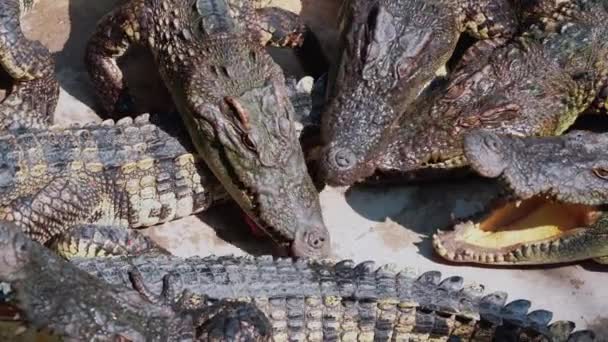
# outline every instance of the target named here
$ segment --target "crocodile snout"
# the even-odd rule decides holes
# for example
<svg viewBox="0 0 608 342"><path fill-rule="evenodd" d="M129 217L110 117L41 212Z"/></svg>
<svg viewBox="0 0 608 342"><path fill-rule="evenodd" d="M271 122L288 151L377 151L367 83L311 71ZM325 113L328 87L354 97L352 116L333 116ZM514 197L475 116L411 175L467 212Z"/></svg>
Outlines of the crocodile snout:
<svg viewBox="0 0 608 342"><path fill-rule="evenodd" d="M331 244L329 232L325 226L321 224L319 224L301 228L296 234L296 236L291 248L293 256L311 257L312 258L327 257L330 251L330 246Z"/></svg>
<svg viewBox="0 0 608 342"><path fill-rule="evenodd" d="M482 176L492 178L497 177L508 167L509 163L505 158L502 148L504 143L501 137L489 131L483 130L477 130L469 133L464 137L464 153L472 169Z"/></svg>
<svg viewBox="0 0 608 342"><path fill-rule="evenodd" d="M327 184L333 186L346 186L357 182L373 174L374 167L359 161L355 153L351 149L340 147L330 147L322 154L324 155L320 167L320 172L322 177Z"/></svg>
<svg viewBox="0 0 608 342"><path fill-rule="evenodd" d="M333 165L336 169L343 170L349 170L354 166L356 162L356 158L353 152L347 149L341 148L336 149L329 151L328 159Z"/></svg>

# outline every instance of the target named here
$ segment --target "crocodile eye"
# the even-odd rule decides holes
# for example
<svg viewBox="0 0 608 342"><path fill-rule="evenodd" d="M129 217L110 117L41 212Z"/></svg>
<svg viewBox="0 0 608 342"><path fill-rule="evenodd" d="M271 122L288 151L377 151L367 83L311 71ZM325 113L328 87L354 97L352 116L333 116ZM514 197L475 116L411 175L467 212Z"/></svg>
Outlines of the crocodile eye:
<svg viewBox="0 0 608 342"><path fill-rule="evenodd" d="M484 136L483 142L485 146L489 149L493 151L498 151L500 147L500 145L498 139L493 135L489 135L485 137Z"/></svg>
<svg viewBox="0 0 608 342"><path fill-rule="evenodd" d="M512 104L508 104L506 105L490 109L483 112L479 115L481 121L486 127L492 125L500 125L501 123L515 119L518 115L520 108L518 105Z"/></svg>
<svg viewBox="0 0 608 342"><path fill-rule="evenodd" d="M249 120L250 118L249 114L242 105L236 98L227 95L224 99L226 104L228 105L232 113L235 117L241 131L249 131L251 129Z"/></svg>
<svg viewBox="0 0 608 342"><path fill-rule="evenodd" d="M285 136L289 136L290 134L292 125L290 120L289 117L281 117L280 116L278 126L279 124L279 129L282 135Z"/></svg>
<svg viewBox="0 0 608 342"><path fill-rule="evenodd" d="M26 252L27 250L27 243L26 239L22 236L16 236L14 239L13 245L17 253L22 254Z"/></svg>
<svg viewBox="0 0 608 342"><path fill-rule="evenodd" d="M457 84L449 87L444 97L444 99L449 100L455 100L459 98L463 93L465 88L463 84Z"/></svg>
<svg viewBox="0 0 608 342"><path fill-rule="evenodd" d="M251 138L246 134L242 134L241 137L241 141L246 148L254 152L257 151L257 148L255 144Z"/></svg>
<svg viewBox="0 0 608 342"><path fill-rule="evenodd" d="M442 100L448 101L452 101L456 100L463 95L466 88L467 82L466 83L467 76L466 74L462 74L456 77L450 84Z"/></svg>
<svg viewBox="0 0 608 342"><path fill-rule="evenodd" d="M361 49L360 54L364 62L369 59L373 59L368 54L369 45L373 42L373 36L377 21L376 21L378 13L378 6L372 8L367 18L367 21L362 32L363 36L359 38L359 41L364 43L360 47Z"/></svg>
<svg viewBox="0 0 608 342"><path fill-rule="evenodd" d="M597 177L604 180L608 180L608 167L603 167L599 166L601 167L596 167L592 169L593 174Z"/></svg>
<svg viewBox="0 0 608 342"><path fill-rule="evenodd" d="M584 132L579 130L576 130L571 132L566 136L571 139L568 139L574 142L579 142L583 143L586 141Z"/></svg>

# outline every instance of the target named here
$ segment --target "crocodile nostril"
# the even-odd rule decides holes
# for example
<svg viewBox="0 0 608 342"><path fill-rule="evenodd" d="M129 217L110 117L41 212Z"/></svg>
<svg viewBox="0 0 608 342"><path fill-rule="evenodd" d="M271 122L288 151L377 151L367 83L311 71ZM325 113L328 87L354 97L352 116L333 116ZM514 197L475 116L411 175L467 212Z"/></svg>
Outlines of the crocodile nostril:
<svg viewBox="0 0 608 342"><path fill-rule="evenodd" d="M500 146L500 144L498 140L495 136L491 135L487 135L489 136L484 137L483 142L490 150L495 152L499 150Z"/></svg>
<svg viewBox="0 0 608 342"><path fill-rule="evenodd" d="M323 247L325 243L325 236L321 234L322 235L312 233L311 234L307 234L307 238L306 238L308 245L314 248L314 249L318 249Z"/></svg>
<svg viewBox="0 0 608 342"><path fill-rule="evenodd" d="M292 246L292 252L294 256L317 257L324 257L328 255L330 251L330 238L329 233L324 225L317 226L309 227L307 229L298 231L295 238L294 243Z"/></svg>
<svg viewBox="0 0 608 342"><path fill-rule="evenodd" d="M355 163L355 156L351 151L344 149L338 149L333 152L332 160L339 169L349 169L353 167Z"/></svg>

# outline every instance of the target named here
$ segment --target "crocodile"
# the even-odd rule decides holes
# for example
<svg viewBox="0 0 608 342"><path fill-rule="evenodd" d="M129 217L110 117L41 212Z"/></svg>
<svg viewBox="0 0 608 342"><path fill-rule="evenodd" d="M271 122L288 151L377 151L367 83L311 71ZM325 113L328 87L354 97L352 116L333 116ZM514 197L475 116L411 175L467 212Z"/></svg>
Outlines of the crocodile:
<svg viewBox="0 0 608 342"><path fill-rule="evenodd" d="M160 340L174 340L175 334L187 339L191 334L204 335L208 329L216 333L227 333L222 327L235 329L235 324L226 324L225 314L238 323L247 318L242 330L250 331L253 323L262 336L272 335L274 342L296 338L303 340L323 340L360 338L433 339L445 340L450 337L468 341L525 341L529 340L589 341L594 339L593 331L585 330L572 333L575 327L572 322L558 321L548 325L552 318L551 312L544 310L528 311L531 304L526 300L507 301L505 292L484 293L481 285L465 285L461 277L455 276L442 279L442 274L434 270L419 275L411 270L398 271L389 265L376 268L373 262L354 263L346 260L337 263L319 260L263 257L194 257L183 259L178 257L149 254L136 257L115 257L104 259L74 258L69 263L24 235L10 223L0 223L0 280L10 282L12 302L24 313L26 321L38 327L47 327L62 335L81 338L90 336L105 337L121 336L139 341L154 336ZM210 311L215 312L212 321L208 319ZM242 302L235 309L235 301Z"/></svg>
<svg viewBox="0 0 608 342"><path fill-rule="evenodd" d="M43 328L69 341L185 341L199 340L269 341L270 324L261 311L252 304L237 302L220 301L214 304L203 303L193 304L195 299L184 292L177 301L172 300L176 294L167 286L162 296L149 297L147 293L137 291L137 287L110 285L77 267L26 236L10 223L0 222L0 280L10 282L12 301L22 313L26 322L35 328Z"/></svg>
<svg viewBox="0 0 608 342"><path fill-rule="evenodd" d="M227 197L221 185L201 160L193 155L193 149L189 139L178 140L180 136L187 138L187 133L177 124L172 131L169 125L156 125L150 122L150 116L146 114L133 119L125 118L115 122L111 120L83 125L75 124L69 127L52 126L45 129L30 129L20 134L8 133L0 134L0 219L14 222L31 238L43 244L57 244L65 256L82 253L97 255L113 252L117 248L106 243L114 240L120 246L119 239L112 238L112 231L104 228L105 234L91 230L93 225L136 229L173 220L205 210L215 202ZM140 245L145 251L149 245L147 241L136 238L138 232L132 231L130 250L137 251ZM99 246L93 242L101 240L95 234L109 238ZM77 229L77 225L88 225L88 229Z"/></svg>
<svg viewBox="0 0 608 342"><path fill-rule="evenodd" d="M482 285L465 285L462 277L454 276L443 279L440 272L432 271L418 274L410 269L399 272L389 264L378 268L371 261L356 265L351 261L332 262L305 258L292 259L288 258L218 256L182 258L167 255L147 254L136 257L76 258L68 262L27 237L10 223L0 221L0 280L11 284L10 303L18 307L27 323L39 328L46 328L64 337L89 340L94 337L105 340L160 341L212 340L217 341L274 341L389 340L421 340L500 341L594 341L595 333L590 330L574 331L576 325L569 321L556 321L550 324L553 314L545 309L528 312L531 304L528 300L516 300L507 304L507 294L503 292L485 294Z"/></svg>
<svg viewBox="0 0 608 342"><path fill-rule="evenodd" d="M524 31L508 41L501 37L478 41L467 49L446 78L425 89L402 114L394 125L394 133L385 133L381 140L387 145L371 154L365 163L346 167L339 173L346 184L367 179L376 171L378 175L395 174L451 174L458 169L468 169L462 146L464 133L476 128L492 129L497 132L530 136L558 135L564 132L581 113L605 108L608 45L604 38L608 32L608 26L603 25L608 15L606 2L597 0L574 0L568 1L537 0L529 2L518 12L525 24L520 29ZM354 140L356 146L369 146L358 140ZM372 120L360 120L369 126ZM326 115L323 119L331 119L333 115Z"/></svg>
<svg viewBox="0 0 608 342"><path fill-rule="evenodd" d="M486 0L480 1L458 0L454 1L436 0L354 0L344 2L339 15L340 31L340 53L336 63L330 68L327 90L327 104L322 116L322 150L319 154L321 176L329 185L349 185L371 174L375 168L375 160L384 152L395 133L397 123L418 96L446 64L455 51L459 39L465 32L478 39L505 39L514 35L519 29L519 1L503 0Z"/></svg>
<svg viewBox="0 0 608 342"><path fill-rule="evenodd" d="M350 260L334 261L304 258L293 258L214 256L182 258L166 255L142 255L134 257L119 256L101 259L75 258L71 264L110 284L122 286L133 286L133 275L137 275L135 285L138 290L153 297L162 292L163 284L170 282L176 293L184 292L212 303L223 300L238 300L254 304L271 321L273 341L389 340L402 341L445 341L449 340L470 341L504 341L547 340L566 341L574 326L571 322L558 321L549 326L552 316L546 309L529 312L530 301L520 299L507 303L507 294L503 292L485 293L482 285L466 284L461 276L444 277L437 271L418 273L410 268L401 270L392 265L377 266L374 262L368 261L357 264ZM591 331L581 331L569 337L575 340L594 337Z"/></svg>
<svg viewBox="0 0 608 342"><path fill-rule="evenodd" d="M11 84L6 94L0 103L0 131L8 129L35 128L44 127L52 123L59 96L60 87L55 77L55 64L50 52L41 42L27 39L21 29L21 17L29 12L38 0L5 0L0 3L0 66L11 79Z"/></svg>
<svg viewBox="0 0 608 342"><path fill-rule="evenodd" d="M478 130L470 133L464 139L465 154L473 169L482 176L497 179L504 185L505 193L499 202L491 204L487 211L479 216L456 225L453 231L442 232L433 236L433 245L438 254L449 261L498 265L548 264L572 262L591 259L603 264L608 263L608 214L605 207L608 202L608 165L605 151L608 146L608 134L576 130L558 137L526 137L498 134L488 130Z"/></svg>
<svg viewBox="0 0 608 342"><path fill-rule="evenodd" d="M447 171L469 167L462 146L465 133L480 128L490 129L494 132L524 136L547 136L563 134L582 113L600 109L604 104L606 93L606 76L608 72L608 44L604 38L608 33L608 25L604 25L608 16L608 2L601 0L577 0L556 2L551 0L531 1L530 15L532 23L522 35L506 43L497 45L498 41L480 41L467 50L445 83L424 96L419 97L409 112L403 115L395 138L377 162L377 168L385 172L400 172L432 170Z"/></svg>
<svg viewBox="0 0 608 342"><path fill-rule="evenodd" d="M85 63L105 111L117 114L128 113L133 101L116 60L136 44L150 51L198 153L230 195L256 225L278 243L292 242L293 255L327 254L329 250L330 240L322 215L317 191L308 172L293 122L294 109L288 98L282 71L265 50L262 42L282 46L299 44L305 34L297 15L274 7L254 8L257 1L191 0L131 0L121 5L101 19L86 48Z"/></svg>
<svg viewBox="0 0 608 342"><path fill-rule="evenodd" d="M154 116L152 122L148 113L132 119L128 117L115 122L110 119L101 123L75 124L69 127L52 126L46 129L31 129L20 134L6 133L0 136L0 219L15 222L30 238L53 247L65 257L80 255L96 256L126 252L139 253L157 247L137 232L128 228L137 229L166 222L200 212L229 197L221 184L195 151L183 125L169 124L170 117L164 115ZM316 248L308 249L302 235L295 235L296 240L282 243L287 248L291 242L297 255L321 256L325 250Z"/></svg>

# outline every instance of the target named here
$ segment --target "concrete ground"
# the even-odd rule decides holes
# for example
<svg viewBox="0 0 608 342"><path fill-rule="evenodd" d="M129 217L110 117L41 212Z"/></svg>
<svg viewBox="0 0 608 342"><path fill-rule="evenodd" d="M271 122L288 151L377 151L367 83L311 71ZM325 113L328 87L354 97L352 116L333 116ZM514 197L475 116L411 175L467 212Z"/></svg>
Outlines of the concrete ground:
<svg viewBox="0 0 608 342"><path fill-rule="evenodd" d="M506 290L510 295L510 299L526 298L532 301L532 309L544 308L553 311L555 318L575 321L579 328L593 328L600 333L600 340L608 341L608 292L606 288L608 275L602 267L592 263L532 268L487 268L448 265L433 256L430 237L435 229L446 226L453 216L460 217L469 213L492 194L492 188L479 180L440 182L418 186L395 186L384 188L325 189L320 195L326 222L332 233L334 258L349 258L359 261L373 259L380 263L394 263L417 268L421 271L436 269L442 271L445 276L462 275L467 281L485 284L488 290ZM82 62L85 43L97 20L120 0L93 1L87 0L45 0L25 18L24 29L30 38L39 39L52 50L57 61L57 73L62 86L61 96L56 121L61 124L99 120L94 111L98 108ZM212 209L206 213L148 229L146 233L179 256L215 254L262 254L272 252L272 247L266 242L251 237L241 219L237 209L230 204ZM337 0L303 0L302 12L316 30L322 34L326 48L332 49L336 34L330 25L336 16ZM140 98L155 99L151 104L152 109L163 108L168 102L156 77L136 78L131 84ZM126 66L137 75L153 75L149 57L141 54L127 59ZM299 73L297 66L287 53L279 53L279 58L292 72Z"/></svg>

